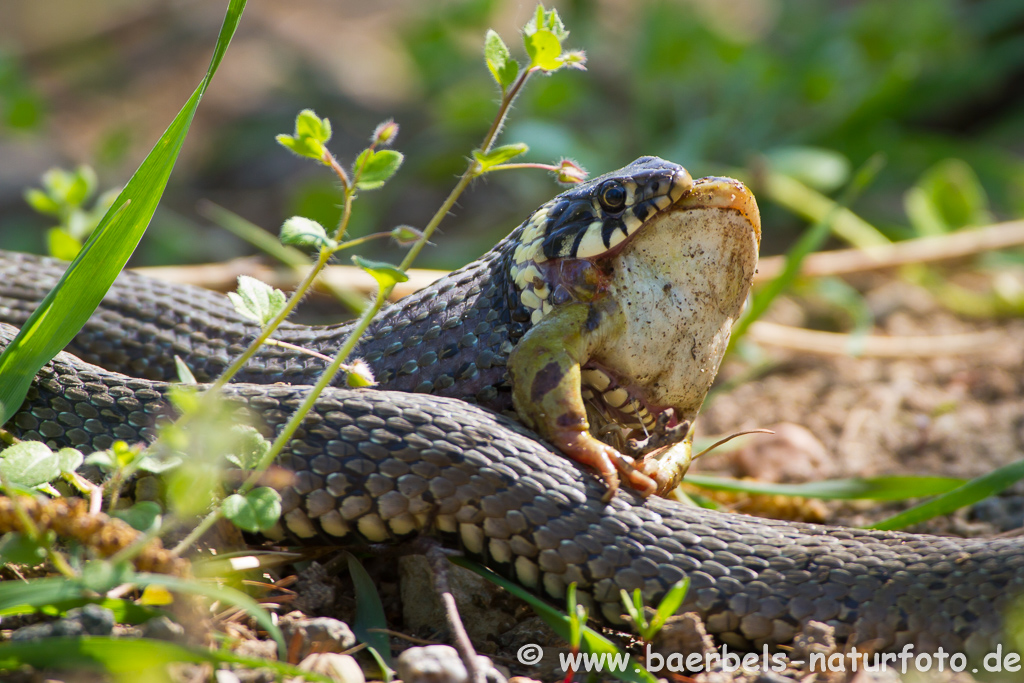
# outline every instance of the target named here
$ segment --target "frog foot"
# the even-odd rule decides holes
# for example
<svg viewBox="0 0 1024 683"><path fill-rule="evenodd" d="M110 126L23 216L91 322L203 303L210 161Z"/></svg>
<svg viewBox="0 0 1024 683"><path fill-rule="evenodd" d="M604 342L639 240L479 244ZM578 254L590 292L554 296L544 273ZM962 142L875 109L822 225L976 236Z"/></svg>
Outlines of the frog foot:
<svg viewBox="0 0 1024 683"><path fill-rule="evenodd" d="M681 483L688 469L692 459L691 441L681 441L657 449L643 456L636 464L637 470L655 483L657 496L666 496Z"/></svg>
<svg viewBox="0 0 1024 683"><path fill-rule="evenodd" d="M557 431L553 436L554 443L560 450L578 463L595 468L609 488L602 500L609 502L619 488L619 472L623 475L630 487L643 497L653 495L659 488L658 482L635 467L632 458L623 455L614 448L596 439L587 432L567 429Z"/></svg>

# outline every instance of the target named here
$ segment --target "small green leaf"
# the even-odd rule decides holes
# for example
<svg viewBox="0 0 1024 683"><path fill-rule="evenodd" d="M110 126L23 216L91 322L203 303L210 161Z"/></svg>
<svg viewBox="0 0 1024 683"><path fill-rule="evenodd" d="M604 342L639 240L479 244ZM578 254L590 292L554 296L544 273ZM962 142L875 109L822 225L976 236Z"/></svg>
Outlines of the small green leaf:
<svg viewBox="0 0 1024 683"><path fill-rule="evenodd" d="M484 52L487 66L496 82L504 91L514 82L519 70L519 64L511 56L508 48L499 35L494 30L488 30L486 35Z"/></svg>
<svg viewBox="0 0 1024 683"><path fill-rule="evenodd" d="M643 613L642 606L639 610L630 595L625 589L620 589L620 595L622 602L627 614L629 615L634 625L639 629L643 623Z"/></svg>
<svg viewBox="0 0 1024 683"><path fill-rule="evenodd" d="M283 310L287 300L283 292L259 280L243 275L238 278L238 293L229 293L228 296L237 311L242 315L249 318L262 325L266 325Z"/></svg>
<svg viewBox="0 0 1024 683"><path fill-rule="evenodd" d="M126 522L133 528L143 533L147 533L157 528L160 524L162 516L162 508L158 503L151 501L139 501L127 509L117 510L112 513L113 516Z"/></svg>
<svg viewBox="0 0 1024 683"><path fill-rule="evenodd" d="M560 18L556 9L545 12L543 4L538 4L534 14L528 22L523 28L524 35L531 35L540 30L545 29L549 31L560 41L568 37L569 34Z"/></svg>
<svg viewBox="0 0 1024 683"><path fill-rule="evenodd" d="M531 60L529 68L537 67L545 71L554 71L562 67L565 61L561 59L562 48L559 39L551 32L547 30L539 30L531 35L524 36L524 42L527 53Z"/></svg>
<svg viewBox="0 0 1024 683"><path fill-rule="evenodd" d="M281 512L281 496L273 489L266 487L262 487L252 490L245 495L235 494L227 497L222 504L222 509L225 517L243 530L254 533L268 529L274 526L280 518Z"/></svg>
<svg viewBox="0 0 1024 683"><path fill-rule="evenodd" d="M205 513L214 501L220 488L220 471L215 463L197 460L186 460L168 475L167 492L167 501L171 509L180 516L187 517Z"/></svg>
<svg viewBox="0 0 1024 683"><path fill-rule="evenodd" d="M322 119L317 116L313 110L309 109L304 109L297 115L295 127L295 137L302 138L311 138L320 143L326 143L331 139L332 133L330 121L326 118Z"/></svg>
<svg viewBox="0 0 1024 683"><path fill-rule="evenodd" d="M177 377L180 383L193 385L198 383L194 375L189 368L186 363L182 360L180 356L176 355L174 357Z"/></svg>
<svg viewBox="0 0 1024 683"><path fill-rule="evenodd" d="M495 147L485 154L479 150L473 150L473 156L480 165L482 173L497 165L505 163L514 158L527 152L530 148L524 143L514 143Z"/></svg>
<svg viewBox="0 0 1024 683"><path fill-rule="evenodd" d="M402 154L393 150L380 150L374 151L367 149L360 154L353 166L357 172L361 169L356 181L356 187L363 190L370 190L379 188L397 172L404 159Z"/></svg>
<svg viewBox="0 0 1024 683"><path fill-rule="evenodd" d="M168 398L171 404L177 411L183 415L193 414L200 410L202 403L200 395L195 387L188 385L179 384L177 385L171 385L168 390Z"/></svg>
<svg viewBox="0 0 1024 683"><path fill-rule="evenodd" d="M407 225L401 225L392 229L389 236L400 246L407 246L416 242L423 237L424 233L417 229Z"/></svg>
<svg viewBox="0 0 1024 683"><path fill-rule="evenodd" d="M324 247L335 248L336 242L328 237L326 230L319 222L300 216L293 216L283 223L280 232L280 240L282 244L315 249L319 250Z"/></svg>
<svg viewBox="0 0 1024 683"><path fill-rule="evenodd" d="M71 473L76 471L82 464L84 460L83 454L75 448L66 447L57 451L56 455L58 460L58 467L62 473Z"/></svg>
<svg viewBox="0 0 1024 683"><path fill-rule="evenodd" d="M24 196L27 203L37 212L45 215L56 216L60 216L61 212L61 206L46 193L38 188L31 188L25 191Z"/></svg>
<svg viewBox="0 0 1024 683"><path fill-rule="evenodd" d="M166 456L158 457L151 455L143 455L138 461L136 465L137 469L141 471L153 474L162 474L170 471L176 468L182 464L183 460L180 456Z"/></svg>
<svg viewBox="0 0 1024 683"><path fill-rule="evenodd" d="M60 168L51 168L42 175L41 180L46 193L57 203L63 207L68 206L68 194L73 181L71 172Z"/></svg>
<svg viewBox="0 0 1024 683"><path fill-rule="evenodd" d="M376 382L372 369L363 359L358 359L343 367L346 373L346 385L353 388L361 388L375 386Z"/></svg>
<svg viewBox="0 0 1024 683"><path fill-rule="evenodd" d="M83 243L61 228L52 228L47 231L47 249L50 255L56 258L66 261L73 261L76 257L81 249Z"/></svg>
<svg viewBox="0 0 1024 683"><path fill-rule="evenodd" d="M93 193L97 187L98 181L95 171L90 167L86 165L81 165L74 172L70 174L70 181L67 188L65 199L67 204L72 207L77 207L82 205Z"/></svg>
<svg viewBox="0 0 1024 683"><path fill-rule="evenodd" d="M119 467L126 467L136 461L142 451L142 447L137 444L130 445L124 441L114 441L110 450L113 453L115 460Z"/></svg>
<svg viewBox="0 0 1024 683"><path fill-rule="evenodd" d="M34 566L39 564L47 558L47 551L41 544L19 532L5 533L0 540L0 563L4 564L8 563L17 565Z"/></svg>
<svg viewBox="0 0 1024 683"><path fill-rule="evenodd" d="M85 459L85 464L94 465L98 467L105 472L110 472L116 468L116 463L111 452L107 449L102 451L96 451L88 455Z"/></svg>
<svg viewBox="0 0 1024 683"><path fill-rule="evenodd" d="M381 292L388 290L398 283L407 281L409 276L393 265L388 263L370 260L354 255L351 259L355 265L369 273L378 283Z"/></svg>
<svg viewBox="0 0 1024 683"><path fill-rule="evenodd" d="M30 488L47 483L56 478L60 475L60 464L57 455L44 443L32 441L23 441L6 448L0 455L0 472L6 482Z"/></svg>
<svg viewBox="0 0 1024 683"><path fill-rule="evenodd" d="M941 234L967 226L984 224L991 221L986 193L973 169L965 162L959 159L946 159L935 164L924 173L916 186L909 191L905 200L908 215L920 235Z"/></svg>
<svg viewBox="0 0 1024 683"><path fill-rule="evenodd" d="M260 432L250 425L236 425L231 430L237 438L236 452L228 455L227 460L242 469L249 470L257 467L270 448L271 444Z"/></svg>
<svg viewBox="0 0 1024 683"><path fill-rule="evenodd" d="M308 137L299 138L284 134L280 134L275 137L277 142L290 151L301 157L309 158L321 161L325 152L325 148L320 142Z"/></svg>

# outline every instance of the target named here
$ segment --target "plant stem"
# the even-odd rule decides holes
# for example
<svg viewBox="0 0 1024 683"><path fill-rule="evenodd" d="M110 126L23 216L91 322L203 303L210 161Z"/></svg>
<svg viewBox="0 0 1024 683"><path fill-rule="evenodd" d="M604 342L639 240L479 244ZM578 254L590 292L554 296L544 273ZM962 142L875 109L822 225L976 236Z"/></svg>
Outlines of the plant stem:
<svg viewBox="0 0 1024 683"><path fill-rule="evenodd" d="M211 385L210 391L214 392L223 388L237 372L241 370L273 332L291 313L310 287L317 276L326 264L330 257L330 251L322 250L317 262L312 266L280 312L264 327L256 338L246 349Z"/></svg>
<svg viewBox="0 0 1024 683"><path fill-rule="evenodd" d="M469 163L468 167L444 202L425 227L422 235L411 248L398 268L404 272L411 266L440 223L472 180L480 174L480 164L473 158ZM485 153L490 150L514 101L528 78L537 68L522 71L514 83L504 95L497 114L490 128L484 138L480 150Z"/></svg>
<svg viewBox="0 0 1024 683"><path fill-rule="evenodd" d="M405 271L409 268L429 240L432 234L466 188L475 177L478 164L474 159L470 164L444 202L425 227L422 235L411 248L399 266L399 270Z"/></svg>
<svg viewBox="0 0 1024 683"><path fill-rule="evenodd" d="M491 127L485 137L481 146L481 151L485 153L489 151L501 129L514 100L518 95L529 76L538 68L534 67L521 72L513 84L504 95L497 115Z"/></svg>

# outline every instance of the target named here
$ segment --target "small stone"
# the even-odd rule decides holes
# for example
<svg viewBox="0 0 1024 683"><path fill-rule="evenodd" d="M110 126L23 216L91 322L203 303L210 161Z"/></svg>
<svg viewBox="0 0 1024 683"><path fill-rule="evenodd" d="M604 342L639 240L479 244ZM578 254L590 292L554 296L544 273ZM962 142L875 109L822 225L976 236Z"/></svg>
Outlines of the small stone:
<svg viewBox="0 0 1024 683"><path fill-rule="evenodd" d="M27 626L14 631L11 636L11 641L18 641L39 640L52 637L70 637L86 635L101 636L111 636L116 622L112 610L92 604L79 608L69 610L65 617L53 622Z"/></svg>
<svg viewBox="0 0 1024 683"><path fill-rule="evenodd" d="M164 615L151 619L145 622L142 626L143 637L174 642L185 642L185 628Z"/></svg>
<svg viewBox="0 0 1024 683"><path fill-rule="evenodd" d="M448 569L448 582L457 605L460 616L467 630L480 640L494 638L514 627L514 619L500 606L506 598L502 590L466 569L451 565ZM433 574L425 557L420 555L412 555L399 558L399 570L404 622L407 628L419 633L444 632L448 631L448 623L433 582Z"/></svg>
<svg viewBox="0 0 1024 683"><path fill-rule="evenodd" d="M304 658L314 652L325 653L340 653L354 646L356 639L350 628L345 622L329 617L310 618L297 611L293 611L282 617L279 624L286 643L293 643L297 639L301 640L300 658Z"/></svg>
<svg viewBox="0 0 1024 683"><path fill-rule="evenodd" d="M809 621L793 641L794 653L797 659L809 660L812 654L817 653L827 657L836 651L835 629L831 626L818 621Z"/></svg>
<svg viewBox="0 0 1024 683"><path fill-rule="evenodd" d="M365 677L359 665L353 657L336 653L313 653L303 659L299 665L300 669L327 676L338 683L365 683Z"/></svg>
<svg viewBox="0 0 1024 683"><path fill-rule="evenodd" d="M772 483L800 483L819 480L837 476L838 467L828 450L812 432L803 426L792 423L779 423L769 427L775 434L759 434L750 440L748 445L736 451L733 456L738 476L749 477Z"/></svg>
<svg viewBox="0 0 1024 683"><path fill-rule="evenodd" d="M468 683L470 678L463 662L455 648L443 644L410 648L401 653L397 660L398 677L405 683ZM489 658L477 655L478 665L483 672L486 680L491 683L506 683L506 679L494 666Z"/></svg>
<svg viewBox="0 0 1024 683"><path fill-rule="evenodd" d="M101 636L111 636L116 622L115 614L109 609L93 604L89 604L79 608L69 610L64 618L58 624L62 622L78 622L81 626L79 631L82 635Z"/></svg>
<svg viewBox="0 0 1024 683"><path fill-rule="evenodd" d="M694 613L688 613L675 617L671 617L656 635L652 644L653 651L666 657L675 652L685 657L691 654L699 654L703 656L716 651L713 638L709 636L700 617Z"/></svg>

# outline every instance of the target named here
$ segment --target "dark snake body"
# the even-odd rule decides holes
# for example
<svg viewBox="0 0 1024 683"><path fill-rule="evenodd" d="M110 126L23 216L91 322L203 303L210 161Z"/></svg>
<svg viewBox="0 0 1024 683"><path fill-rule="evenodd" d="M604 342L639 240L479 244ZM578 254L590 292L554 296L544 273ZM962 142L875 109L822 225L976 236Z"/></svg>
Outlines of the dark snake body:
<svg viewBox="0 0 1024 683"><path fill-rule="evenodd" d="M736 648L789 642L808 620L833 624L840 639L892 648L911 642L920 648L983 652L1002 637L1003 613L1024 587L1024 543L1018 539L970 540L787 523L691 508L661 499L642 500L626 490L602 504L605 486L510 419L450 397L388 391L329 388L278 463L295 473L294 483L283 491L285 531L305 544L396 541L420 534L436 535L542 595L561 601L567 583L578 582L581 602L592 605L591 614L615 623L621 611L619 590L641 588L648 604L655 604L672 584L686 575L693 581L683 609L698 611L711 633ZM224 297L186 286L171 286L129 274L123 275L72 348L84 357L141 377L130 377L96 367L63 352L40 373L24 406L7 425L17 436L85 450L108 448L113 440L150 441L157 418L167 413L165 375L175 353L182 356L202 380L215 375L257 330L241 320ZM488 256L385 311L357 352L371 360L385 387L424 391L468 398L500 410L508 406L502 363L524 326L506 306L508 289L494 265L507 251L508 239ZM305 387L265 384L277 381L309 382L322 363L272 346L250 363L242 383L229 386L225 394L260 414L270 430L279 428L302 399ZM0 320L21 323L53 283L63 266L47 259L0 254ZM310 328L289 325L276 337L325 351L344 337L346 327ZM0 344L10 342L14 328L0 326Z"/></svg>

